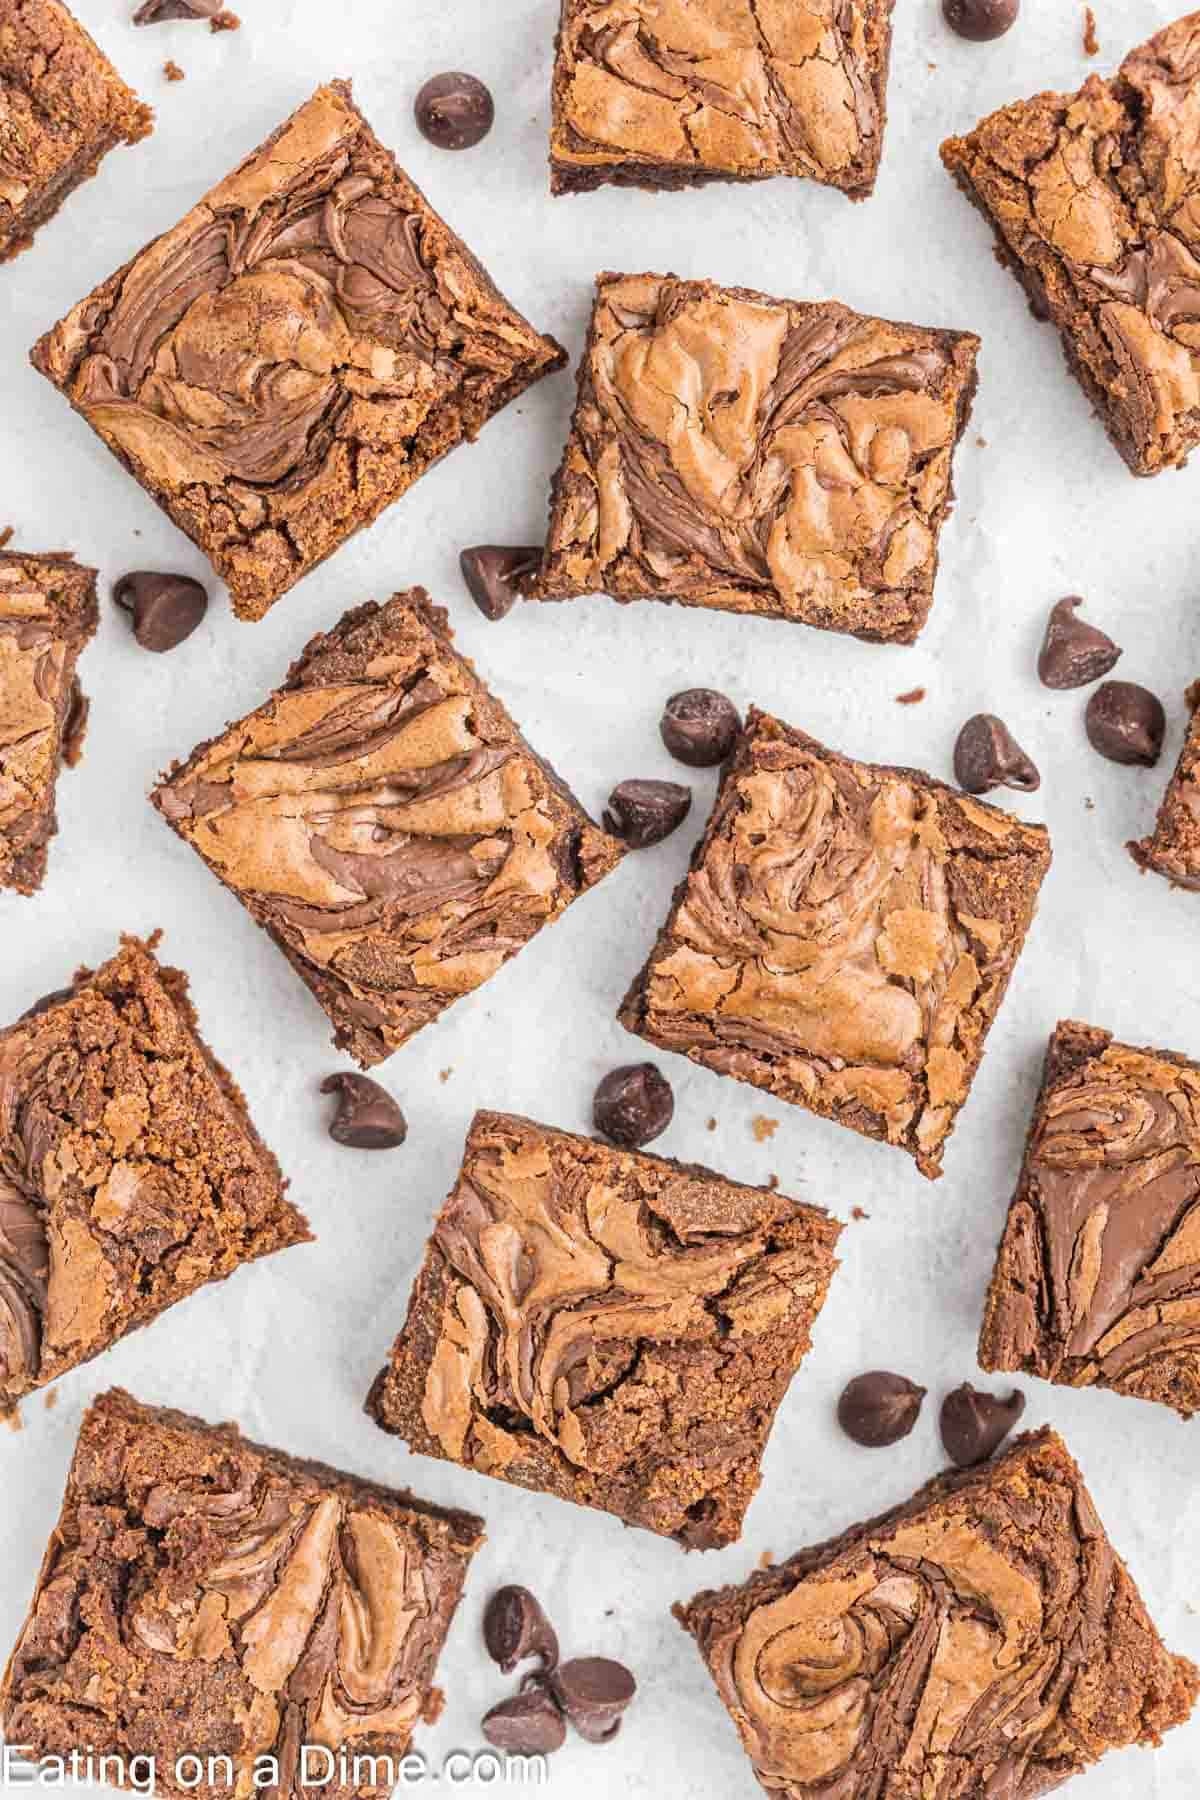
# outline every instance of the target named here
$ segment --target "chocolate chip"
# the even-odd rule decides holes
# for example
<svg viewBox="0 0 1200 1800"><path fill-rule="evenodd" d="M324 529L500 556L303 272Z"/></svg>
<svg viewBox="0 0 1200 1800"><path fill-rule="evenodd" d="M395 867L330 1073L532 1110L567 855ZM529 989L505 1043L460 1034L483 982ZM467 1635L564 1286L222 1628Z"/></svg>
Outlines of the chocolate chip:
<svg viewBox="0 0 1200 1800"><path fill-rule="evenodd" d="M442 149L457 150L473 147L483 140L491 130L494 120L494 102L488 88L474 76L460 71L450 71L434 76L421 87L414 104L414 114L419 129L429 142Z"/></svg>
<svg viewBox="0 0 1200 1800"><path fill-rule="evenodd" d="M838 1422L847 1436L864 1447L884 1447L895 1443L909 1435L915 1425L926 1390L897 1374L887 1371L871 1371L852 1379L841 1393L837 1409Z"/></svg>
<svg viewBox="0 0 1200 1800"><path fill-rule="evenodd" d="M198 581L186 576L147 571L134 571L123 576L114 584L113 597L116 605L131 615L133 633L141 648L158 653L169 651L185 640L203 620L208 602L206 590Z"/></svg>
<svg viewBox="0 0 1200 1800"><path fill-rule="evenodd" d="M1127 765L1155 766L1161 752L1165 731L1165 716L1162 704L1154 694L1140 685L1122 681L1103 682L1090 698L1085 713L1086 732L1093 748L1110 761Z"/></svg>
<svg viewBox="0 0 1200 1800"><path fill-rule="evenodd" d="M565 1721L555 1698L543 1686L532 1686L493 1707L483 1718L481 1728L484 1738L498 1749L529 1755L550 1753L560 1748L566 1739Z"/></svg>
<svg viewBox="0 0 1200 1800"><path fill-rule="evenodd" d="M1020 0L943 0L943 10L947 23L959 36L972 41L990 41L1004 35L1016 21L1020 8Z"/></svg>
<svg viewBox="0 0 1200 1800"><path fill-rule="evenodd" d="M327 1077L321 1082L321 1093L338 1093L338 1109L328 1128L330 1137L340 1144L357 1149L378 1150L394 1148L404 1143L407 1133L407 1124L399 1105L379 1083L361 1074L339 1071Z"/></svg>
<svg viewBox="0 0 1200 1800"><path fill-rule="evenodd" d="M1038 660L1038 674L1044 685L1055 690L1073 689L1090 684L1110 672L1123 652L1105 633L1075 615L1084 602L1080 596L1069 596L1059 600L1051 610Z"/></svg>
<svg viewBox="0 0 1200 1800"><path fill-rule="evenodd" d="M619 1066L601 1080L594 1094L593 1117L596 1129L609 1140L624 1148L637 1148L657 1138L670 1124L675 1109L671 1085L652 1063Z"/></svg>
<svg viewBox="0 0 1200 1800"><path fill-rule="evenodd" d="M133 24L139 26L184 20L213 20L223 9L224 0L145 0L133 16Z"/></svg>
<svg viewBox="0 0 1200 1800"><path fill-rule="evenodd" d="M483 1622L483 1636L488 1653L504 1673L509 1673L522 1661L531 1656L540 1656L543 1673L557 1666L559 1652L556 1634L534 1595L525 1586L508 1585L497 1590L486 1607Z"/></svg>
<svg viewBox="0 0 1200 1800"><path fill-rule="evenodd" d="M631 1672L619 1662L599 1657L580 1657L561 1664L550 1678L551 1689L559 1704L581 1736L593 1743L609 1742L618 1732L622 1715L636 1693L636 1682Z"/></svg>
<svg viewBox="0 0 1200 1800"><path fill-rule="evenodd" d="M660 843L681 824L690 810L692 798L690 789L680 784L656 780L632 779L621 783L611 792L603 820L604 828L636 850Z"/></svg>
<svg viewBox="0 0 1200 1800"><path fill-rule="evenodd" d="M667 701L660 724L661 739L672 756L691 767L710 767L721 763L728 756L741 729L740 716L730 700L718 691L706 688L695 688L675 694Z"/></svg>
<svg viewBox="0 0 1200 1800"><path fill-rule="evenodd" d="M1040 787L1041 777L1032 761L1017 743L1003 722L993 714L976 714L966 722L959 733L954 752L954 771L959 785L969 793L980 794L1004 786L1031 793Z"/></svg>
<svg viewBox="0 0 1200 1800"><path fill-rule="evenodd" d="M1014 1390L1006 1401L964 1383L945 1397L940 1411L940 1433L947 1453L957 1466L969 1467L990 1457L1019 1420L1025 1408L1024 1394Z"/></svg>
<svg viewBox="0 0 1200 1800"><path fill-rule="evenodd" d="M460 552L460 570L472 598L486 618L496 621L506 616L518 598L518 583L540 567L543 553L540 546L520 546L479 545Z"/></svg>

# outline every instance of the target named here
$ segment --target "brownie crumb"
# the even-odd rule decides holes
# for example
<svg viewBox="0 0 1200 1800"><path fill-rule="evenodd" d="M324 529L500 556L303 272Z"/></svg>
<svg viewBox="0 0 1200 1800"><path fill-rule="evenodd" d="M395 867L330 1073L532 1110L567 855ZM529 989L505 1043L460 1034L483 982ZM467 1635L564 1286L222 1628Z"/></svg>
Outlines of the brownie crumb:
<svg viewBox="0 0 1200 1800"><path fill-rule="evenodd" d="M927 691L924 687L919 686L896 696L896 703L907 706L918 704L924 701Z"/></svg>
<svg viewBox="0 0 1200 1800"><path fill-rule="evenodd" d="M761 1554L758 1560L758 1568L765 1569L772 1567L774 1561L772 1552L768 1550L764 1550Z"/></svg>
<svg viewBox="0 0 1200 1800"><path fill-rule="evenodd" d="M240 30L241 22L239 17L231 12L224 11L215 15L210 22L210 31L215 34L221 32Z"/></svg>
<svg viewBox="0 0 1200 1800"><path fill-rule="evenodd" d="M714 1117L709 1117L706 1127L708 1131L712 1132L717 1129L717 1119Z"/></svg>
<svg viewBox="0 0 1200 1800"><path fill-rule="evenodd" d="M1089 5L1084 11L1083 52L1091 58L1099 54L1100 46L1097 35L1095 13Z"/></svg>
<svg viewBox="0 0 1200 1800"><path fill-rule="evenodd" d="M763 1115L756 1115L751 1124L751 1129L756 1142L761 1143L768 1141L773 1137L778 1127L778 1121Z"/></svg>
<svg viewBox="0 0 1200 1800"><path fill-rule="evenodd" d="M980 435L975 440L977 448L984 449L988 447L988 442L984 436Z"/></svg>
<svg viewBox="0 0 1200 1800"><path fill-rule="evenodd" d="M772 1172L768 1177L767 1188L771 1191L777 1191L779 1187L779 1178L777 1173Z"/></svg>
<svg viewBox="0 0 1200 1800"><path fill-rule="evenodd" d="M59 1390L55 1386L46 1391L44 1398L44 1406L47 1411L52 1411L57 1406L59 1395Z"/></svg>
<svg viewBox="0 0 1200 1800"><path fill-rule="evenodd" d="M19 1434L23 1429L23 1421L19 1410L15 1405L0 1412L0 1418L9 1430Z"/></svg>
<svg viewBox="0 0 1200 1800"><path fill-rule="evenodd" d="M444 1084L449 1080L453 1072L453 1066L439 1070L439 1081Z"/></svg>
<svg viewBox="0 0 1200 1800"><path fill-rule="evenodd" d="M14 527L9 526L0 531L0 549L5 548L12 538L14 534Z"/></svg>
<svg viewBox="0 0 1200 1800"><path fill-rule="evenodd" d="M861 1206L855 1205L852 1209L851 1215L854 1220L859 1221L868 1220L870 1216Z"/></svg>
<svg viewBox="0 0 1200 1800"><path fill-rule="evenodd" d="M186 78L184 70L173 60L169 60L163 64L163 73L167 81L173 83L181 82Z"/></svg>

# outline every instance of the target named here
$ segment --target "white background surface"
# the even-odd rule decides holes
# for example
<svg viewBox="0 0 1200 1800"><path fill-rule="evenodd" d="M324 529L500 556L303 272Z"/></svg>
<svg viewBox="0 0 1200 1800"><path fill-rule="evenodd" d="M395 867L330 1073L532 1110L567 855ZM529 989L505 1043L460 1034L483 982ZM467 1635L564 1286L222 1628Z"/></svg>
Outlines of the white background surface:
<svg viewBox="0 0 1200 1800"><path fill-rule="evenodd" d="M990 47L952 39L933 0L898 0L887 145L876 197L862 207L799 180L657 197L616 191L551 201L545 165L554 0L239 0L243 30L215 37L201 24L130 30L133 0L76 0L79 15L160 116L150 143L117 152L21 259L0 270L0 518L26 550L70 548L102 570L103 624L80 669L94 709L83 766L63 775L49 880L36 900L0 895L0 1018L110 953L119 930L165 929L164 956L189 971L205 1034L242 1084L320 1239L238 1273L59 1383L57 1409L27 1400L21 1434L0 1433L0 1656L15 1638L59 1500L82 1408L106 1385L240 1424L249 1435L485 1513L489 1530L440 1668L449 1703L418 1744L431 1755L477 1744L480 1713L509 1690L478 1642L482 1602L501 1581L532 1585L556 1619L565 1654L606 1653L629 1661L642 1686L617 1743L596 1749L574 1739L552 1764L551 1794L575 1800L620 1793L708 1800L757 1792L735 1734L669 1604L821 1538L905 1496L943 1463L935 1420L942 1392L976 1373L975 1332L1049 1029L1076 1015L1131 1039L1200 1055L1199 900L1138 874L1122 845L1148 828L1184 729L1183 687L1199 673L1196 519L1200 469L1135 483L1065 373L1057 344L992 259L985 229L939 167L937 144L993 106L1048 85L1071 89L1173 16L1167 0L1097 0L1102 56L1088 64L1075 0L1027 0L1019 27ZM147 238L172 224L324 78L351 75L368 118L520 308L579 354L596 269L669 269L982 334L981 394L963 447L933 617L916 649L885 649L776 622L593 599L483 621L460 586L455 555L464 543L537 540L571 404L570 376L545 381L255 625L237 624L219 586L202 630L169 657L142 654L108 600L112 580L129 567L169 567L209 578L208 567L25 362L32 341ZM1014 807L1049 824L1057 854L1030 941L936 1187L900 1154L667 1056L676 1120L654 1147L825 1204L851 1224L815 1347L781 1409L741 1545L707 1556L410 1453L364 1418L360 1404L402 1318L429 1221L451 1183L472 1109L488 1104L586 1131L598 1076L642 1053L613 1018L706 816L716 776L672 765L656 736L662 700L695 683L758 702L846 752L948 774L956 729L976 709L999 711L1041 766L1044 788ZM270 943L145 803L162 766L262 699L309 636L353 605L417 581L448 605L463 647L592 811L628 775L691 778L696 802L684 830L625 865L495 978L379 1070L411 1121L406 1147L377 1157L332 1145L316 1083L339 1065L323 1016ZM1027 1422L1062 1429L1167 1641L1200 1658L1200 1430L1147 1403L1027 1383ZM1159 771L1122 770L1095 757L1082 734L1083 694L1051 695L1033 667L1048 605L1071 591L1127 650L1117 673L1160 691L1171 726ZM869 1366L899 1367L931 1390L916 1432L892 1451L864 1452L839 1435L832 1408L845 1379ZM496 92L499 118L487 145L455 157L424 144L410 118L420 81L447 66L477 71ZM1200 1720L1154 1751L1117 1754L1070 1789L1083 1800L1191 1800L1200 1790ZM779 1129L760 1144L751 1124L765 1113ZM926 703L904 708L893 697L920 684ZM166 85L167 56L188 78Z"/></svg>

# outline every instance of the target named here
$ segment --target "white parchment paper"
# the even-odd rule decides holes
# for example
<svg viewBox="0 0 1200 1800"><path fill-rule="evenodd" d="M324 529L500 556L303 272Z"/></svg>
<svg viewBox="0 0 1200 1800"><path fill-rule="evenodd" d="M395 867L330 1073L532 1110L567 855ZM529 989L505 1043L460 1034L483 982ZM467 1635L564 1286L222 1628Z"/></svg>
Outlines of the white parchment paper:
<svg viewBox="0 0 1200 1800"><path fill-rule="evenodd" d="M938 142L995 105L1046 86L1072 88L1173 17L1172 0L1097 0L1102 57L1087 62L1076 0L1026 0L1020 25L991 47L962 44L943 27L936 0L898 0L887 147L876 197L862 207L799 180L661 196L616 191L551 201L545 168L554 0L241 0L242 31L214 37L201 24L131 30L132 0L76 0L77 12L160 116L150 143L114 154L27 254L0 272L0 521L25 549L71 548L103 571L104 621L80 668L94 708L83 766L64 775L48 882L36 900L0 896L0 1016L7 1021L78 966L109 955L119 930L165 928L164 956L188 969L206 1036L235 1072L320 1239L238 1273L60 1383L54 1411L32 1397L19 1435L0 1431L0 1655L13 1643L57 1508L82 1408L106 1385L239 1424L250 1435L486 1514L489 1532L442 1662L446 1713L419 1741L431 1757L479 1743L480 1713L508 1690L478 1640L482 1601L503 1580L531 1584L554 1614L566 1654L606 1653L629 1661L642 1687L617 1742L601 1750L574 1740L553 1760L550 1792L566 1800L621 1794L715 1800L757 1792L730 1723L668 1606L900 1500L942 1464L935 1414L943 1391L976 1373L975 1333L1049 1028L1075 1015L1136 1041L1200 1054L1200 901L1138 874L1122 845L1148 828L1184 729L1183 687L1200 673L1200 468L1138 483L1125 471L1064 369L1057 343L992 258L986 229L940 169ZM586 1130L595 1080L641 1052L613 1018L708 812L716 776L697 772L692 818L665 846L636 857L382 1070L411 1120L407 1146L374 1158L330 1143L318 1078L339 1065L323 1016L270 943L147 806L145 792L163 765L262 699L309 636L354 604L420 581L449 606L459 639L544 753L594 811L624 776L681 777L656 735L662 699L684 685L709 684L769 708L846 752L948 774L956 729L975 710L999 711L1043 769L1043 791L1012 804L1051 826L1056 856L1035 927L936 1187L899 1154L670 1057L676 1120L654 1148L783 1187L849 1218L838 1275L811 1354L782 1407L741 1545L702 1557L592 1514L415 1456L364 1418L361 1401L399 1325L431 1217L451 1183L472 1109L487 1104ZM569 375L547 380L255 625L237 624L219 586L202 630L162 659L139 652L107 594L127 567L174 568L208 578L208 567L25 362L34 338L149 237L170 226L324 78L350 75L369 119L518 305L578 355L597 269L668 269L982 334L980 399L957 463L958 510L945 534L937 602L918 648L886 649L778 623L597 599L482 620L460 585L455 554L468 542L537 540L574 390ZM1027 1382L1027 1422L1062 1430L1167 1642L1200 1658L1200 1426L1138 1401ZM1171 729L1159 771L1118 769L1088 749L1080 694L1052 695L1037 684L1033 662L1049 604L1071 591L1126 648L1119 672L1162 693ZM930 1388L918 1429L893 1451L860 1451L838 1433L832 1407L846 1378L868 1366L895 1366ZM414 130L410 102L423 78L448 66L476 71L496 92L499 119L485 147L456 156L432 150ZM1192 1800L1200 1791L1200 1720L1154 1751L1116 1754L1070 1791L1093 1800ZM906 708L894 696L920 685L928 699ZM165 83L168 56L187 80Z"/></svg>

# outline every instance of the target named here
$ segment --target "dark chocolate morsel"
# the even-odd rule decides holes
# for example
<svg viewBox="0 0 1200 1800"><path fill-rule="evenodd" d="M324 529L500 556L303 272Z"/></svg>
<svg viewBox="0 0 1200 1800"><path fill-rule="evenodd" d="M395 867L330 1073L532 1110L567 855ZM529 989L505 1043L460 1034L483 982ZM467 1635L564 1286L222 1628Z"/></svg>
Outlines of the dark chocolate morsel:
<svg viewBox="0 0 1200 1800"><path fill-rule="evenodd" d="M135 640L146 650L159 653L172 649L186 639L202 621L208 605L207 592L200 582L186 576L147 571L135 571L122 576L114 586L113 597L118 607L130 614Z"/></svg>
<svg viewBox="0 0 1200 1800"><path fill-rule="evenodd" d="M677 693L667 701L660 724L661 739L672 756L691 767L711 767L723 762L730 752L741 729L740 716L730 700L718 691L706 688L696 688Z"/></svg>
<svg viewBox="0 0 1200 1800"><path fill-rule="evenodd" d="M668 1081L652 1063L621 1066L607 1074L598 1085L594 1095L593 1116L596 1129L613 1143L628 1149L638 1148L658 1137L670 1125L674 1109L673 1092Z"/></svg>
<svg viewBox="0 0 1200 1800"><path fill-rule="evenodd" d="M195 20L212 20L223 10L224 0L145 0L133 16L133 24L139 26L165 22Z"/></svg>
<svg viewBox="0 0 1200 1800"><path fill-rule="evenodd" d="M1166 724L1163 706L1154 694L1140 685L1122 681L1103 682L1089 698L1085 714L1087 736L1095 750L1110 761L1127 765L1155 766L1161 752Z"/></svg>
<svg viewBox="0 0 1200 1800"><path fill-rule="evenodd" d="M495 114L493 98L487 87L474 76L460 71L451 71L435 75L421 87L414 104L414 115L419 129L429 142L442 149L457 150L474 147L491 131Z"/></svg>
<svg viewBox="0 0 1200 1800"><path fill-rule="evenodd" d="M1080 596L1069 596L1059 600L1051 610L1038 660L1038 674L1044 685L1055 690L1073 689L1090 684L1110 672L1122 654L1121 649L1104 633L1077 616L1077 609L1084 604Z"/></svg>
<svg viewBox="0 0 1200 1800"><path fill-rule="evenodd" d="M680 784L657 780L632 779L621 783L612 791L603 818L604 828L636 850L660 843L681 824L690 810L692 798L690 789Z"/></svg>
<svg viewBox="0 0 1200 1800"><path fill-rule="evenodd" d="M855 1442L865 1447L887 1447L908 1436L917 1421L926 1389L891 1371L870 1371L852 1379L845 1387L838 1401L837 1417L842 1430Z"/></svg>
<svg viewBox="0 0 1200 1800"><path fill-rule="evenodd" d="M519 1662L533 1656L540 1656L542 1673L549 1672L558 1664L559 1650L556 1634L535 1596L525 1586L507 1585L494 1592L484 1612L483 1635L488 1653L505 1674L511 1672Z"/></svg>
<svg viewBox="0 0 1200 1800"><path fill-rule="evenodd" d="M496 621L506 616L518 597L518 584L521 579L535 572L541 563L543 553L541 546L515 546L481 545L467 548L460 553L460 568L465 583L476 605L486 618Z"/></svg>
<svg viewBox="0 0 1200 1800"><path fill-rule="evenodd" d="M1031 793L1040 787L1041 778L1036 766L1012 736L1005 724L994 714L977 714L967 720L960 731L954 750L955 778L967 793L978 794L1003 786Z"/></svg>
<svg viewBox="0 0 1200 1800"><path fill-rule="evenodd" d="M350 1072L339 1072L326 1077L321 1084L321 1093L338 1093L338 1109L328 1128L330 1137L340 1144L357 1149L372 1150L391 1149L404 1143L407 1133L407 1124L399 1105L379 1083L364 1075Z"/></svg>
<svg viewBox="0 0 1200 1800"><path fill-rule="evenodd" d="M959 36L972 41L990 41L1004 35L1016 21L1020 8L1020 0L943 0L943 10L947 23Z"/></svg>
<svg viewBox="0 0 1200 1800"><path fill-rule="evenodd" d="M552 1692L573 1726L588 1741L598 1743L609 1741L619 1728L621 1717L636 1693L636 1682L631 1672L621 1663L603 1657L580 1657L561 1664L549 1679Z"/></svg>
<svg viewBox="0 0 1200 1800"><path fill-rule="evenodd" d="M978 1390L965 1382L945 1396L940 1413L940 1430L943 1444L952 1461L959 1467L969 1467L990 1457L1017 1423L1025 1408L1025 1396L1015 1389L1006 1400Z"/></svg>
<svg viewBox="0 0 1200 1800"><path fill-rule="evenodd" d="M494 1706L483 1718L481 1728L484 1738L496 1748L528 1755L550 1753L562 1747L566 1737L566 1724L556 1699L544 1686L537 1685L526 1689Z"/></svg>

